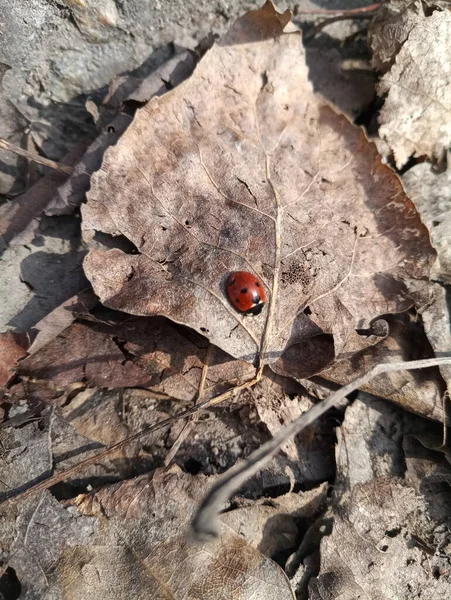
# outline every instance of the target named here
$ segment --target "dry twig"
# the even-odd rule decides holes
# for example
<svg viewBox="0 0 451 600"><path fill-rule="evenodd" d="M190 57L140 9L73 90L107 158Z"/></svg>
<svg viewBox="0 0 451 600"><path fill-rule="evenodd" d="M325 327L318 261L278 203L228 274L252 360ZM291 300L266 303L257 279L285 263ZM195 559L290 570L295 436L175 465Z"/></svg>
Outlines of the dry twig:
<svg viewBox="0 0 451 600"><path fill-rule="evenodd" d="M286 441L298 434L331 408L335 406L349 394L366 384L375 377L383 373L426 368L451 364L451 357L446 357L396 363L389 363L379 364L363 375L357 378L333 393L325 400L313 407L288 426L280 431L274 438L255 451L246 459L231 468L211 490L202 503L192 523L191 529L192 537L197 541L205 541L217 537L219 533L218 516L224 505L233 493L237 491L248 478L260 470L279 450Z"/></svg>
<svg viewBox="0 0 451 600"><path fill-rule="evenodd" d="M58 171L68 174L72 174L73 168L69 166L61 165L59 163L30 152L8 142L2 138L0 138L0 147L6 150L14 153L36 163L38 163Z"/></svg>

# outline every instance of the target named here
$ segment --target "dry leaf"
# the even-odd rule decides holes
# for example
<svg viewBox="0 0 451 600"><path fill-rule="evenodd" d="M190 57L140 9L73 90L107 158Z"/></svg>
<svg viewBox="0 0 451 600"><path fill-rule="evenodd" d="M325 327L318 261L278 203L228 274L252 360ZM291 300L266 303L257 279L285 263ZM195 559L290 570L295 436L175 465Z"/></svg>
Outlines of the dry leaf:
<svg viewBox="0 0 451 600"><path fill-rule="evenodd" d="M338 476L336 485L340 485L340 489L351 489L358 484L364 484L380 477L391 475L403 476L405 470L404 457L402 450L403 418L398 410L385 401L375 399L363 393L359 393L359 397L346 410L344 422L336 431L337 435L336 457Z"/></svg>
<svg viewBox="0 0 451 600"><path fill-rule="evenodd" d="M436 356L447 356L451 355L451 318L449 304L449 294L446 287L438 284L431 284L429 291L429 298L420 306L419 311L422 318L425 333L432 348ZM439 369L449 391L451 390L451 365L443 365ZM414 286L412 281L409 286L414 294Z"/></svg>
<svg viewBox="0 0 451 600"><path fill-rule="evenodd" d="M124 387L128 385L144 385L150 382L150 377L138 367L126 359L122 351L108 333L103 333L82 324L75 324L66 330L55 339L35 354L25 359L20 366L20 374L35 379L50 380L62 387L77 382L87 381L92 385L103 387Z"/></svg>
<svg viewBox="0 0 451 600"><path fill-rule="evenodd" d="M77 323L65 330L52 341L20 364L20 375L34 379L49 380L61 387L83 381L91 386L112 388L119 387L146 387L169 397L190 401L196 397L208 345L204 338L194 333L186 335L162 318L136 318L123 322L114 320L109 323ZM213 348L205 388L205 398L223 392L231 386L244 382L252 376L254 370L247 363L234 360L219 349Z"/></svg>
<svg viewBox="0 0 451 600"><path fill-rule="evenodd" d="M0 388L6 385L9 380L14 374L18 361L25 356L29 345L29 336L25 333L20 333L7 332L3 333L0 333Z"/></svg>
<svg viewBox="0 0 451 600"><path fill-rule="evenodd" d="M432 472L440 474L442 483L447 473L443 470L445 460L435 468L422 462L423 455L417 452L418 463L416 463L410 436L404 439L404 447L408 452L405 457L402 446L404 429L421 424L428 429L420 419L412 417L411 421L384 402L361 394L346 411L344 422L337 432L337 478L332 505L326 516L333 519L332 532L321 540L319 574L309 582L309 598L316 600L339 598L353 600L361 596L381 600L396 598L400 600L446 600L449 596L451 573L445 547L448 539L446 524L449 520L449 489L440 490L438 480L435 488L428 488L428 477ZM433 490L440 493L440 499L433 512L431 506ZM448 478L451 473L448 465Z"/></svg>
<svg viewBox="0 0 451 600"><path fill-rule="evenodd" d="M265 499L260 503L253 502L226 512L221 517L221 521L240 535L252 546L266 556L276 559L282 553L293 551L296 547L299 537L299 529L297 525L300 519L312 519L316 517L326 501L328 485L324 483L315 489L300 493L291 493L272 499Z"/></svg>
<svg viewBox="0 0 451 600"><path fill-rule="evenodd" d="M28 351L29 355L34 354L67 328L77 318L77 314L89 312L88 311L98 302L91 290L87 289L68 299L38 322L33 328L36 334Z"/></svg>
<svg viewBox="0 0 451 600"><path fill-rule="evenodd" d="M356 347L355 353L348 357L343 357L335 362L332 366L321 373L321 377L333 382L343 385L354 378L362 375L378 363L387 362L399 362L433 357L434 353L430 347L421 322L410 315L386 315L386 321L390 334L380 341L376 339L371 347L360 350ZM441 421L445 418L441 400L446 388L438 368L430 368L419 372L405 371L381 374L360 389L364 391L389 400L412 412ZM356 336L358 342L360 336Z"/></svg>
<svg viewBox="0 0 451 600"><path fill-rule="evenodd" d="M308 341L308 353L299 352L299 362L316 354L315 372L331 362L330 345L324 350L320 333L333 334L336 355L346 351L346 340L355 327L362 327L380 313L403 311L412 304L402 280L406 277L426 279L433 256L425 229L395 175L382 164L373 145L367 141L362 131L327 107L320 106L309 84L299 32L283 34L289 14L279 15L269 1L262 9L249 13L237 22L226 37L205 56L191 78L172 92L150 102L137 116L117 145L107 151L102 168L93 176L88 204L83 207L83 228L87 240L98 231L114 236L124 236L136 249L132 254L119 250L91 250L85 261L86 272L103 304L128 312L141 315L162 314L204 333L211 341L236 358L253 361L262 350L267 360L276 360L287 347ZM241 316L230 306L223 289L228 272L241 269L254 272L263 279L270 301L261 315L253 319ZM310 318L302 310L309 304Z"/></svg>
<svg viewBox="0 0 451 600"><path fill-rule="evenodd" d="M16 537L11 549L10 564L16 571L23 588L40 598L83 600L91 596L99 600L118 600L133 597L151 600L173 600L191 598L210 600L233 597L242 600L295 600L286 576L278 565L255 550L242 538L225 525L222 540L206 545L190 545L185 535L191 517L212 478L192 477L173 467L168 473L157 469L153 476L146 476L103 488L97 495L80 496L64 509L47 493L20 506ZM5 518L2 522L3 529L11 525Z"/></svg>
<svg viewBox="0 0 451 600"><path fill-rule="evenodd" d="M430 164L422 163L414 166L403 175L403 183L408 194L414 203L430 233L431 242L437 253L437 259L431 274L432 278L451 285L451 177L451 168L441 173L436 173ZM451 162L451 157L448 162Z"/></svg>
<svg viewBox="0 0 451 600"><path fill-rule="evenodd" d="M59 171L53 170L39 180L28 190L9 203L5 203L0 206L0 253L3 253L3 246L27 244L33 240L39 227L41 213L49 203L56 189L67 179L68 175ZM69 165L74 164L85 150L85 146L78 145L71 153L64 157L64 164Z"/></svg>
<svg viewBox="0 0 451 600"><path fill-rule="evenodd" d="M309 598L316 600L339 598L349 600L362 597L380 600L395 598L399 600L448 600L451 583L451 574L447 557L439 552L435 553L435 547L430 541L432 523L428 515L427 506L414 489L393 478L384 477L374 479L364 484L358 484L348 493L343 496L334 513L334 521L332 535L322 538L320 574L309 583ZM427 540L422 546L421 539Z"/></svg>
<svg viewBox="0 0 451 600"><path fill-rule="evenodd" d="M420 0L390 3L370 27L372 34L372 47L375 57L375 63L390 64L390 70L382 77L377 92L386 98L379 119L380 124L379 135L387 141L394 154L396 165L401 168L411 156L426 156L432 159L442 160L451 142L451 84L449 77L451 66L451 12L436 10L426 16Z"/></svg>

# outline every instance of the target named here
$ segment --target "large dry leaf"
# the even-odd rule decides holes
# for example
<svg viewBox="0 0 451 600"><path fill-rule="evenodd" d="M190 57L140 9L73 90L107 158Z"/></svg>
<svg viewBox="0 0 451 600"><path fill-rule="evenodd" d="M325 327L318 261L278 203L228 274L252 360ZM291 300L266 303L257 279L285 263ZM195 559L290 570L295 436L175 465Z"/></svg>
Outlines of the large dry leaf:
<svg viewBox="0 0 451 600"><path fill-rule="evenodd" d="M299 362L315 354L314 373L331 361L330 346L315 342L323 331L334 336L336 354L344 353L350 333L381 313L402 311L412 304L402 279L427 277L433 256L425 229L395 175L382 164L373 145L369 144L362 132L328 107L320 105L309 83L300 32L283 33L289 14L279 15L269 1L262 9L246 14L204 58L189 81L143 108L115 148L108 149L102 168L93 177L88 204L83 207L83 227L87 240L97 231L129 239L137 251L92 249L85 261L85 271L104 304L136 315L162 314L199 331L231 355L251 361L263 350L266 360L277 359L287 346L309 340L308 353L299 351ZM224 282L229 272L243 269L262 277L270 299L262 315L252 319L238 315L225 297ZM307 303L311 309L310 319L302 312Z"/></svg>
<svg viewBox="0 0 451 600"><path fill-rule="evenodd" d="M386 98L380 114L380 136L387 141L394 154L397 166L401 168L411 156L426 156L432 159L442 159L451 142L451 83L449 77L451 66L451 14L448 9L444 11L436 10L426 17L420 1L389 3L370 29L372 36L372 46L376 63L391 64L390 70L383 76L378 87L378 94Z"/></svg>
<svg viewBox="0 0 451 600"><path fill-rule="evenodd" d="M186 538L189 521L211 482L211 478L189 476L173 468L170 472L157 470L154 474L104 488L95 495L80 496L65 509L46 493L19 507L17 534L11 548L11 566L15 568L22 585L36 598L59 600L84 600L89 597L104 600L139 598L143 600L182 600L191 599L214 600L234 598L238 600L295 600L286 576L278 565L250 546L247 541L224 525L222 539L204 546L191 544ZM3 528L8 527L13 515L2 521Z"/></svg>

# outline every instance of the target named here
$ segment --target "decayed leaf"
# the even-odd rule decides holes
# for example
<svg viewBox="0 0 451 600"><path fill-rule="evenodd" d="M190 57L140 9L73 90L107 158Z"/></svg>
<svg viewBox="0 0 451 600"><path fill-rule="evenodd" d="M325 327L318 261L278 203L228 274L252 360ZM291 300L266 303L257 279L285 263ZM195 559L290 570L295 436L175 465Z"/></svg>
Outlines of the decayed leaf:
<svg viewBox="0 0 451 600"><path fill-rule="evenodd" d="M400 169L411 156L426 156L432 159L442 159L451 142L451 84L448 76L451 66L451 12L436 10L428 16L424 15L421 0L412 2L391 2L375 21L370 29L372 34L372 45L376 63L391 64L390 70L383 76L378 87L379 95L386 96L379 120L380 124L379 135L386 140L393 151L397 165Z"/></svg>
<svg viewBox="0 0 451 600"><path fill-rule="evenodd" d="M391 475L401 476L405 471L404 456L402 450L403 418L401 412L387 402L373 398L364 393L359 393L359 397L346 410L344 422L336 431L337 435L336 458L338 476L336 483L342 489L350 489L359 484L364 484L380 477Z"/></svg>
<svg viewBox="0 0 451 600"><path fill-rule="evenodd" d="M44 493L23 503L19 506L5 504L1 508L2 517L0 526L3 550L9 552L3 556L5 563L14 569L20 582L24 597L46 599L68 599L60 594L51 595L49 584L54 566L65 549L89 543L95 528L95 519L88 516L82 516L75 510L65 510L57 500L48 492ZM11 544L6 543L11 536Z"/></svg>
<svg viewBox="0 0 451 600"><path fill-rule="evenodd" d="M437 260L431 273L432 278L451 284L451 168L441 173L435 173L430 164L422 163L414 166L403 175L403 183L409 196L413 201L430 233L432 246L437 250ZM451 160L451 155L448 160Z"/></svg>
<svg viewBox="0 0 451 600"><path fill-rule="evenodd" d="M48 344L22 362L19 371L21 375L34 379L50 380L62 388L81 381L91 386L112 388L117 387L146 387L170 397L189 401L196 397L208 345L205 339L195 334L188 337L162 318L135 318L125 322L97 323L77 323L68 328ZM244 362L233 360L218 348L213 348L205 388L205 397L223 392L231 385L238 384L250 378L253 372L252 367Z"/></svg>
<svg viewBox="0 0 451 600"><path fill-rule="evenodd" d="M6 384L13 375L18 361L25 356L29 343L29 339L27 333L21 333L5 332L0 334L0 387L6 386Z"/></svg>
<svg viewBox="0 0 451 600"><path fill-rule="evenodd" d="M320 600L327 598L355 599L362 596L380 600L395 598L402 600L444 600L448 599L451 580L446 545L447 541L446 524L449 520L449 489L440 489L438 479L435 489L430 487L432 473L439 474L442 482L446 480L446 465L437 461L436 468L424 461L426 454L415 453L410 436L405 439L402 448L403 428L407 426L405 417L383 402L361 395L347 410L344 422L338 431L337 458L337 478L333 502L328 516L333 518L332 532L321 540L319 575L311 580L309 586L309 598ZM440 502L431 511L432 491L440 493ZM451 473L448 464L448 478Z"/></svg>
<svg viewBox="0 0 451 600"><path fill-rule="evenodd" d="M430 348L421 323L410 315L386 316L386 321L390 334L377 343L377 339L371 347L361 349L355 348L355 352L352 356L339 359L329 368L323 371L321 376L328 380L343 385L354 378L367 372L373 365L384 362L399 362L424 358L430 358L434 354ZM419 372L405 371L381 374L365 385L360 389L378 396L390 400L412 412L441 421L445 418L441 399L445 391L446 387L440 375L438 368L432 368ZM356 335L357 341L360 336Z"/></svg>
<svg viewBox="0 0 451 600"><path fill-rule="evenodd" d="M69 504L65 510L46 494L20 510L18 534L13 549L22 549L18 557L12 551L10 565L17 570L23 588L34 591L34 597L79 600L94 597L98 600L119 600L132 597L167 600L198 598L213 600L234 597L244 600L295 600L289 583L281 568L252 547L243 538L224 525L222 540L206 545L191 544L185 537L189 522L212 478L192 477L174 468L168 472L157 470L153 476L146 476L104 488L95 495L80 496ZM33 559L22 560L25 551L33 549Z"/></svg>
<svg viewBox="0 0 451 600"><path fill-rule="evenodd" d="M355 486L352 491L344 496L334 514L333 534L322 539L321 546L321 562L320 573L309 585L309 598L316 600L331 598L355 599L360 596L376 599L396 598L400 600L448 600L451 583L451 574L447 557L439 552L435 553L435 545L430 545L430 521L425 503L412 487L405 485L401 481L387 477L382 477Z"/></svg>
<svg viewBox="0 0 451 600"><path fill-rule="evenodd" d="M362 327L380 313L402 311L412 304L402 280L406 277L426 277L433 255L425 229L395 175L381 163L374 146L368 143L362 131L327 107L320 106L309 84L299 32L283 34L289 14L279 15L269 1L261 10L250 12L236 23L227 36L205 56L192 77L178 88L144 107L116 146L107 152L102 169L93 176L88 205L83 207L83 227L87 239L97 231L128 238L138 250L130 255L121 250L90 250L84 269L104 304L134 314L164 314L205 334L212 342L234 356L251 361L263 351L267 360L276 360L287 346L309 340L308 355L299 351L299 361L316 355L315 373L331 360L330 348L314 344L322 332L333 334L336 354L346 351L346 339L356 326ZM240 316L228 302L224 288L225 277L233 270L250 270L262 278L270 300L261 315L252 319ZM309 303L310 319L302 310Z"/></svg>

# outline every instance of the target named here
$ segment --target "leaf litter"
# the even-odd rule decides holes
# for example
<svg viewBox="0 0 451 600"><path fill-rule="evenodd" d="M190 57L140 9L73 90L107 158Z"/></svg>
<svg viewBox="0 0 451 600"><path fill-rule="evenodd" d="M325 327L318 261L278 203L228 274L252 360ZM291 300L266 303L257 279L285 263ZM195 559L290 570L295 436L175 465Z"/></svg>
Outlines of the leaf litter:
<svg viewBox="0 0 451 600"><path fill-rule="evenodd" d="M336 357L346 352L349 334L384 313L405 311L412 304L404 280L427 278L434 255L425 228L394 173L384 164L362 132L317 99L310 86L299 32L281 33L289 17L275 17L273 7L266 5L260 12L250 13L237 22L226 37L205 56L191 78L170 93L145 105L117 145L106 153L102 167L92 178L87 204L82 207L83 229L86 241L97 231L113 236L125 236L133 245L133 254L119 249L92 249L84 261L86 273L102 303L119 310L140 315L162 314L204 333L216 345L240 360L274 362L288 347L298 344L298 362L303 362L302 344L308 341L308 352L324 358L317 370L325 367L331 356L316 340L324 333L333 336ZM239 270L254 272L265 284L269 298L264 314L252 320L238 314L224 296L224 280L230 272Z"/></svg>
<svg viewBox="0 0 451 600"><path fill-rule="evenodd" d="M75 211L106 147L114 141L92 178L87 204L82 205L84 239L90 249L84 267L102 303L122 313L95 307L90 296L75 296L39 322L27 356L19 338L5 338L5 414L0 433L3 461L0 472L2 508L2 560L15 572L27 597L78 598L120 598L135 594L151 598L293 598L366 595L381 598L447 597L449 586L449 452L441 425L409 413L445 421L444 386L438 370L399 372L400 361L450 355L449 322L445 288L430 279L446 280L446 235L433 236L443 211L438 183L447 181L424 163L424 187L440 204L422 203L409 179L420 164L403 175L404 191L397 176L383 163L365 134L313 93L298 32L268 3L259 11L248 13L202 59L191 78L140 109L133 120L126 113L114 135L101 135L45 210L49 215ZM326 388L344 384L381 363L393 363L377 379L362 378L357 398L339 401L335 409L282 446L282 452L248 479L239 496L224 499L220 539L198 545L186 536L192 518L221 471L253 461L251 453L272 436L283 438L285 424L320 413ZM270 299L260 318L242 318L227 302L222 283L231 270L251 270L264 280ZM120 79L112 85L108 102L118 93L113 115L127 97L144 101L158 92L159 74L146 80ZM184 54L161 70L180 84L194 63ZM371 91L338 105L351 115L368 108ZM329 98L333 91L314 71L315 87ZM442 358L439 372L448 382L450 368ZM334 57L332 78L340 81L340 70ZM94 112L108 119L108 106ZM175 460L179 467L160 468Z"/></svg>

